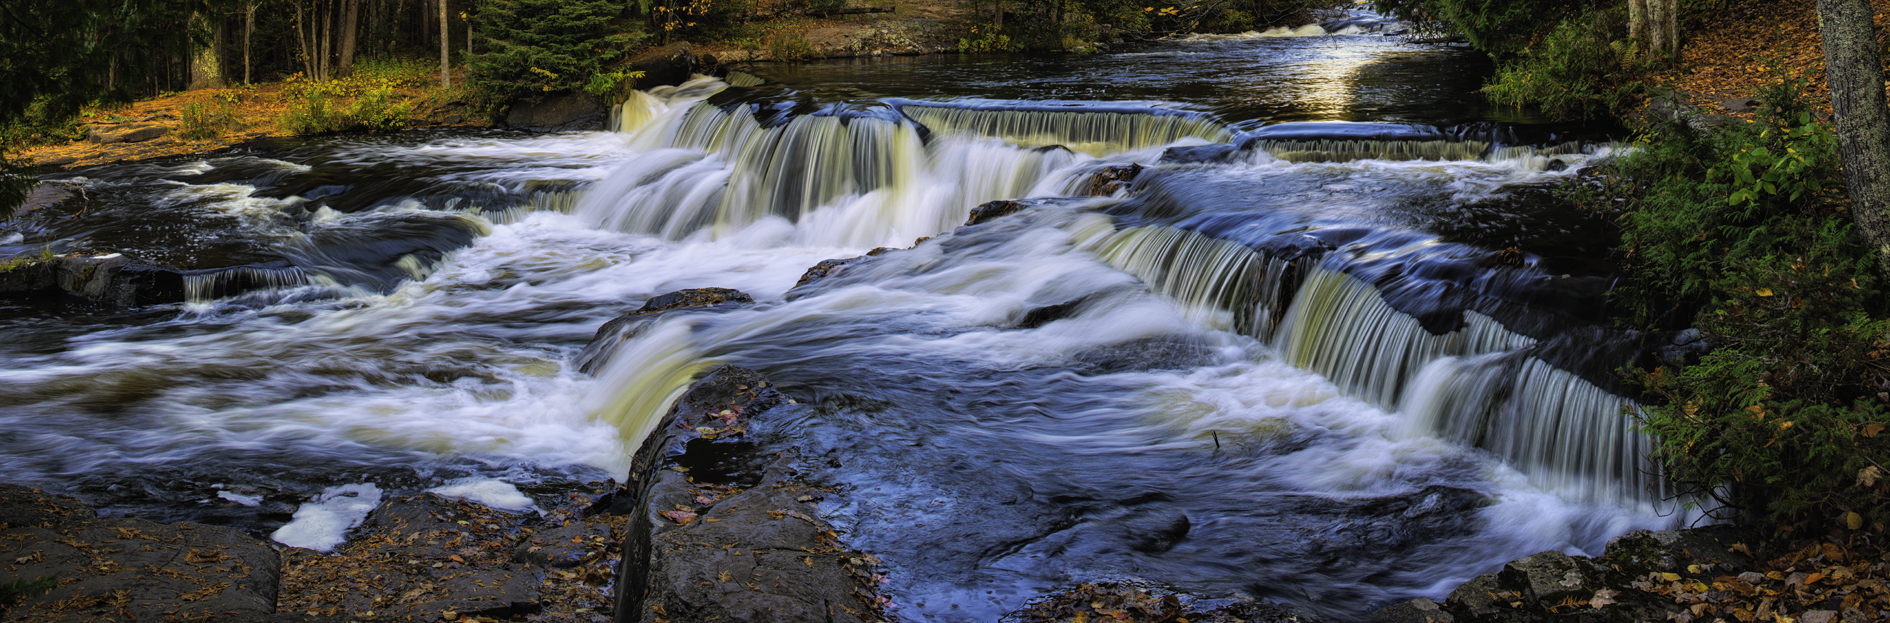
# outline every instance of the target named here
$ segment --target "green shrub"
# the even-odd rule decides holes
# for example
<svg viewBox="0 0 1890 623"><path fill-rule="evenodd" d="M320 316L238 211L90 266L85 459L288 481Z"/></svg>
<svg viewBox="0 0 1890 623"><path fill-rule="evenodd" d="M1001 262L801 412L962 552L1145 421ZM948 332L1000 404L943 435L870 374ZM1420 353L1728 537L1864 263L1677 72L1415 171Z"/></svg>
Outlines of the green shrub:
<svg viewBox="0 0 1890 623"><path fill-rule="evenodd" d="M378 132L399 130L405 125L412 108L408 103L392 101L392 89L385 87L380 87L371 90L356 99L348 115L353 125L353 129L361 129Z"/></svg>
<svg viewBox="0 0 1890 623"><path fill-rule="evenodd" d="M6 154L0 152L0 220L10 219L17 208L22 205L32 191L39 183L38 177L33 174L30 160L8 158Z"/></svg>
<svg viewBox="0 0 1890 623"><path fill-rule="evenodd" d="M1792 103L1774 102L1756 125L1703 134L1679 122L1654 127L1640 140L1640 149L1604 167L1597 187L1577 193L1578 199L1617 214L1622 239L1619 254L1632 281L1612 294L1611 304L1625 326L1636 329L1696 328L1712 350L1693 359L1676 358L1629 375L1649 400L1640 427L1658 439L1658 456L1674 482L1780 524L1864 526L1890 523L1883 495L1890 492L1890 475L1882 473L1890 422L1890 319L1873 249L1855 229L1839 193L1838 160L1828 132Z"/></svg>
<svg viewBox="0 0 1890 623"><path fill-rule="evenodd" d="M789 31L780 33L768 39L767 47L771 58L777 61L799 61L807 58L814 54L815 50L802 33L797 31Z"/></svg>
<svg viewBox="0 0 1890 623"><path fill-rule="evenodd" d="M591 85L598 74L610 74L609 65L621 59L630 46L644 37L625 20L625 5L598 0L492 0L482 6L475 19L475 28L489 39L488 51L471 56L468 76L480 106L497 114L516 101L556 93L577 91Z"/></svg>
<svg viewBox="0 0 1890 623"><path fill-rule="evenodd" d="M320 89L309 89L290 103L289 108L283 114L279 123L283 131L293 135L316 135L333 133L352 129L354 125L348 114L331 103L331 97Z"/></svg>
<svg viewBox="0 0 1890 623"><path fill-rule="evenodd" d="M221 136L238 125L238 120L233 101L219 97L210 102L193 102L186 104L183 110L177 135L181 138L192 141L212 139Z"/></svg>
<svg viewBox="0 0 1890 623"><path fill-rule="evenodd" d="M1482 91L1495 103L1513 106L1532 106L1555 118L1574 119L1620 116L1639 103L1643 88L1632 78L1635 72L1624 59L1624 51L1610 45L1610 33L1618 29L1608 14L1597 12L1563 20L1550 30L1542 40L1521 50L1518 56L1500 62L1497 71Z"/></svg>
<svg viewBox="0 0 1890 623"><path fill-rule="evenodd" d="M51 575L28 580L23 578L0 584L0 607L9 606L24 599L41 595L51 591L58 586L57 579Z"/></svg>

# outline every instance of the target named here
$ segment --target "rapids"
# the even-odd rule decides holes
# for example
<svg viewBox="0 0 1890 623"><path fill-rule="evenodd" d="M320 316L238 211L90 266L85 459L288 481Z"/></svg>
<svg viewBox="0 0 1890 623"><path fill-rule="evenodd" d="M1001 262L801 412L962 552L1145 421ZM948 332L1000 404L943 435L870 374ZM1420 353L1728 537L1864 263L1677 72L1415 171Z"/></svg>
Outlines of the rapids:
<svg viewBox="0 0 1890 623"><path fill-rule="evenodd" d="M1613 535L1687 521L1650 466L1608 373L1631 357L1602 325L1611 276L1591 261L1608 242L1604 231L1534 192L1615 149L1605 132L1557 126L1485 104L1472 92L1490 68L1471 50L1383 37L1384 23L1363 18L1323 28L1177 40L1099 56L924 57L747 68L737 87L711 76L636 93L615 110L612 131L535 136L492 130L264 142L203 157L87 168L51 177L84 189L84 211L0 225L6 254L119 252L184 274L186 302L121 310L46 300L0 300L0 468L14 481L74 494L117 514L233 524L264 535L349 494L514 485L526 496L552 496L586 480L623 477L629 454L694 375L719 362L755 368L802 402L791 438L832 459L825 478L845 492L822 506L850 545L886 559L894 615L910 621L988 621L1069 582L1136 578L1209 596L1269 598L1333 620L1353 620L1395 600L1437 596L1504 561L1546 549L1593 554ZM693 287L739 288L759 302L733 311L667 314L614 349L593 375L578 371L579 355L601 324L662 293ZM1094 173L1137 163L1145 169L1113 196L1075 197ZM882 246L895 248L819 281L795 287L807 267ZM1021 198L1024 212L960 228L974 205Z"/></svg>

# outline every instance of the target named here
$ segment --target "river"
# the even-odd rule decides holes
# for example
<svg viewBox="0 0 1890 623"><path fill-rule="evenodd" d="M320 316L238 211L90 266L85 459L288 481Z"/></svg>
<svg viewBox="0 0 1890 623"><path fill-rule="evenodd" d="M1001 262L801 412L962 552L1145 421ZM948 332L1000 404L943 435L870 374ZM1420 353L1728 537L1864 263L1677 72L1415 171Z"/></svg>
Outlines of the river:
<svg viewBox="0 0 1890 623"><path fill-rule="evenodd" d="M846 492L821 507L850 545L886 559L893 615L911 621L987 621L1070 582L1133 578L1209 596L1266 598L1340 621L1413 596L1436 597L1507 560L1547 549L1593 554L1613 535L1685 522L1651 470L1606 372L1627 362L1605 322L1607 231L1538 192L1616 148L1608 132L1561 126L1486 103L1475 93L1490 64L1464 46L1409 43L1366 14L1355 26L1166 41L1107 54L884 58L769 66L635 94L613 114L614 131L544 135L429 131L260 142L209 156L86 168L52 176L85 190L83 214L0 229L0 250L122 254L185 272L189 302L118 309L17 298L0 302L0 466L11 480L78 495L114 514L229 524L267 535L326 488L366 484L392 493L497 480L548 497L590 480L623 477L629 453L693 375L719 362L756 368L804 405L788 435L829 460L819 479ZM739 288L759 302L743 309L663 315L583 373L578 360L600 325L663 293L691 287ZM1096 172L1135 164L1141 171L1107 196L1075 197ZM807 267L884 246L892 249L797 289ZM961 229L972 206L1023 198L1022 212Z"/></svg>

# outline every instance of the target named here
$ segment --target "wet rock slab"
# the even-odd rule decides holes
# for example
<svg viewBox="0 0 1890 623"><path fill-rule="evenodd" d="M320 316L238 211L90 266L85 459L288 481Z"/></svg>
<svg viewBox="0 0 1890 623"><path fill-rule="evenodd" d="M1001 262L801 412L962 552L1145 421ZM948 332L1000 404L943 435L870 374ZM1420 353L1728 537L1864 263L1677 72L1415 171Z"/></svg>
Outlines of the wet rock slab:
<svg viewBox="0 0 1890 623"><path fill-rule="evenodd" d="M816 503L831 493L801 480L797 456L792 447L770 448L751 439L750 427L767 426L792 404L752 370L722 365L691 386L635 455L632 483L615 495L631 499L638 512L632 519L618 580L617 621L878 621L880 606L873 556L844 548L829 523L819 518Z"/></svg>
<svg viewBox="0 0 1890 623"><path fill-rule="evenodd" d="M275 621L303 620L307 617L275 616L280 560L275 550L234 529L188 523L160 524L133 518L98 518L92 510L76 500L14 485L0 485L0 563L0 584L33 583L33 593L4 611L5 620L47 622L119 620L242 620Z"/></svg>
<svg viewBox="0 0 1890 623"><path fill-rule="evenodd" d="M295 548L285 550L288 566L283 583L294 586L294 596L281 604L285 611L415 620L438 620L446 612L493 616L523 614L537 610L543 569L512 559L512 543L522 531L523 515L425 493L391 501L376 509L333 555Z"/></svg>
<svg viewBox="0 0 1890 623"><path fill-rule="evenodd" d="M1504 623L1677 621L1681 623L1727 621L1857 622L1890 620L1890 590L1880 578L1890 567L1890 554L1865 556L1830 542L1812 543L1763 563L1751 553L1770 540L1736 528L1713 526L1679 531L1635 531L1609 542L1605 555L1593 559L1549 550L1511 561L1498 572L1479 576L1453 590L1441 605L1426 598L1395 604L1376 612L1371 620L1377 623L1499 622Z"/></svg>

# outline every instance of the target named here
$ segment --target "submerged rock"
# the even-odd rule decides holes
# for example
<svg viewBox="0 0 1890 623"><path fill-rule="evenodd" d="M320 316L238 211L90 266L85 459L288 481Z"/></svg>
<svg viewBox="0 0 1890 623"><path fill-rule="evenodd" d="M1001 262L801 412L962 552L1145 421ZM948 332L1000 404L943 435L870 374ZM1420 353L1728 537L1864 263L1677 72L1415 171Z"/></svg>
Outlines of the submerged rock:
<svg viewBox="0 0 1890 623"><path fill-rule="evenodd" d="M617 622L649 621L879 621L881 603L873 570L878 558L842 547L831 525L819 517L818 500L834 494L801 479L799 449L753 438L754 432L787 417L793 405L755 371L726 365L713 370L688 389L635 454L628 484L615 494L637 510L623 544L624 561L618 572Z"/></svg>

